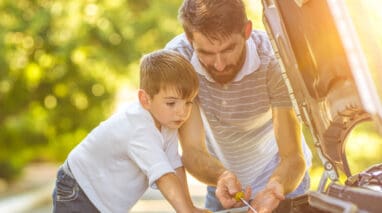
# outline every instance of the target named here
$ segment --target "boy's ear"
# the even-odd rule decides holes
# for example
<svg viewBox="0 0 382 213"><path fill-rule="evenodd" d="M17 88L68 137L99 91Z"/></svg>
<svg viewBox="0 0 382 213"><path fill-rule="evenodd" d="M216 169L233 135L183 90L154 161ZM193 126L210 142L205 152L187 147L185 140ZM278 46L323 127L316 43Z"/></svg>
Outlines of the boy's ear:
<svg viewBox="0 0 382 213"><path fill-rule="evenodd" d="M141 89L139 89L138 92L138 98L140 102L143 107L143 108L147 109L151 108L150 107L151 100L150 97L146 92L145 90Z"/></svg>

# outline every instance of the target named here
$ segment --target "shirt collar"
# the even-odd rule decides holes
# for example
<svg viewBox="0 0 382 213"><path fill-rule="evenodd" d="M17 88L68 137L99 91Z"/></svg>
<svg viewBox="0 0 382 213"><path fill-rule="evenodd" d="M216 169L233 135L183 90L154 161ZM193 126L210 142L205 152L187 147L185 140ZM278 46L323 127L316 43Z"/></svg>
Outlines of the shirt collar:
<svg viewBox="0 0 382 213"><path fill-rule="evenodd" d="M246 56L245 61L241 69L235 77L233 81L234 82L242 80L245 76L250 74L257 70L260 66L261 63L254 40L250 37L246 42ZM215 82L209 74L201 64L197 56L196 52L194 52L191 58L191 63L194 67L197 73L201 74L202 75L208 80L211 82Z"/></svg>

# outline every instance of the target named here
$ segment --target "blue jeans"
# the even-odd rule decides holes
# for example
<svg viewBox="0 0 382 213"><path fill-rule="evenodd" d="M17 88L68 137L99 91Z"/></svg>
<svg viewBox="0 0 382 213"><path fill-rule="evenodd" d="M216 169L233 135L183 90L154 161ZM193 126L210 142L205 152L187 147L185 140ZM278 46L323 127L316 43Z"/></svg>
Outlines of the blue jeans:
<svg viewBox="0 0 382 213"><path fill-rule="evenodd" d="M219 201L216 197L215 195L216 187L208 186L207 187L207 192L205 204L205 208L206 208L212 211L217 211L224 210L224 209ZM296 189L296 190L286 195L286 198L292 198L301 195L305 193L309 190L310 186L310 177L308 173L309 172L306 172L301 183L300 184Z"/></svg>
<svg viewBox="0 0 382 213"><path fill-rule="evenodd" d="M72 175L67 174L62 167L58 170L56 182L52 197L53 203L53 213L79 213L83 212L90 213L97 213L99 212L95 206L91 202L78 184L75 179L70 176Z"/></svg>

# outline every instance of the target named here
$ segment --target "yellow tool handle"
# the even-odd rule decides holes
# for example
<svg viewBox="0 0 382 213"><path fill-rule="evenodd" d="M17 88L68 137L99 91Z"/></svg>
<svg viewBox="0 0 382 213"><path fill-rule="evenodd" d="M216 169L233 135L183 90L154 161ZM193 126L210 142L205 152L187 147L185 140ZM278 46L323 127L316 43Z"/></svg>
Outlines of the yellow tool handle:
<svg viewBox="0 0 382 213"><path fill-rule="evenodd" d="M239 192L237 192L234 197L236 201L242 201L248 208L252 210L253 213L257 213L257 212L245 199L244 201L244 197L245 195L243 191Z"/></svg>
<svg viewBox="0 0 382 213"><path fill-rule="evenodd" d="M236 201L241 201L241 198L244 198L245 195L243 191L238 192L236 193L234 198L235 198Z"/></svg>

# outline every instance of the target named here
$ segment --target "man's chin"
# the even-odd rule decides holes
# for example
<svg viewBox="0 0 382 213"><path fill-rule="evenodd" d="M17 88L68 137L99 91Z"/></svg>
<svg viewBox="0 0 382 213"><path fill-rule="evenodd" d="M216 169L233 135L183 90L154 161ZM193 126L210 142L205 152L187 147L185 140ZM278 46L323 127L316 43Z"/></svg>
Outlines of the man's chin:
<svg viewBox="0 0 382 213"><path fill-rule="evenodd" d="M224 84L231 83L229 82L233 81L234 77L230 76L222 77L224 76L218 76L220 77L215 76L213 77L212 77L217 83Z"/></svg>
<svg viewBox="0 0 382 213"><path fill-rule="evenodd" d="M211 72L213 73L210 72L210 75L214 81L221 84L225 84L229 83L233 81L238 72L234 72L231 68L230 71L222 72L215 71L215 73Z"/></svg>

